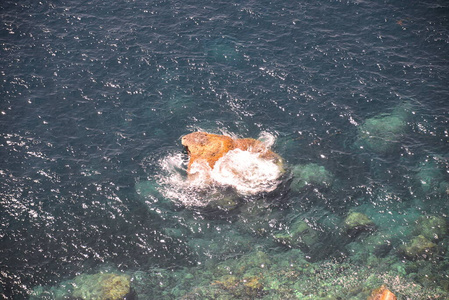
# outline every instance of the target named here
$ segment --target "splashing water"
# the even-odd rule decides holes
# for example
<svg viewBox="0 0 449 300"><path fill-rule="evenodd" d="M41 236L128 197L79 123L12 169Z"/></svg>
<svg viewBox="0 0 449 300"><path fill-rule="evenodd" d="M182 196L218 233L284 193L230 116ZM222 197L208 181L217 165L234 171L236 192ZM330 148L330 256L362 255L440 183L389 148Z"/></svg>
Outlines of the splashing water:
<svg viewBox="0 0 449 300"><path fill-rule="evenodd" d="M160 159L159 164L162 172L159 176L159 183L161 187L161 193L166 197L187 206L206 206L211 200L211 195L229 187L233 188L238 194L245 196L250 195L254 195L275 190L280 182L280 177L282 174L282 167L274 161L261 157L261 153L257 153L249 151L244 151L240 149L235 149L228 152L216 162L212 169L205 160L201 160L195 161L191 166L189 177L186 170L188 159L183 153L172 153ZM270 147L275 141L275 136L263 132L264 144Z"/></svg>
<svg viewBox="0 0 449 300"><path fill-rule="evenodd" d="M277 180L281 174L281 171L278 166L273 161L261 158L259 153L254 153L247 151L243 151L239 149L231 150L224 156L218 160L211 172L211 178L219 184L233 186L240 194L256 194L262 192L269 192L274 190L277 186L279 182Z"/></svg>

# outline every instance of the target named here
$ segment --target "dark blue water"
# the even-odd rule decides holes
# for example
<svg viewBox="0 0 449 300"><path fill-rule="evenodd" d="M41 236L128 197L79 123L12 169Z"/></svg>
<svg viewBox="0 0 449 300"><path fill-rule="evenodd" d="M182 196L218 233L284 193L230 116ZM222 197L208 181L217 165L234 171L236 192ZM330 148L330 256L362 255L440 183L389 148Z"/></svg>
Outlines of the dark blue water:
<svg viewBox="0 0 449 300"><path fill-rule="evenodd" d="M274 235L297 219L306 220L322 232L312 251L302 250L311 263L321 263L330 257L362 268L368 263L357 256L353 242L335 228L351 210L361 211L375 221L379 232L392 233L392 246L378 258L386 273L398 270L397 264L414 264L398 254L400 246L410 240L413 225L420 216L435 215L448 221L449 55L449 4L445 1L252 1L235 3L215 1L42 1L3 1L1 5L0 193L1 211L0 279L3 299L25 299L36 286L54 286L77 275L110 268L129 274L154 268L165 270L208 270L227 260L260 250L274 256L294 250L275 242ZM160 160L179 154L185 159L179 137L197 130L257 138L263 131L277 137L273 148L291 166L314 163L325 167L333 176L332 187L314 186L297 191L290 190L290 175L274 194L249 197L231 213L186 206L167 195L167 186L164 190ZM439 250L435 260L418 260L428 272L422 275L412 266L400 275L409 283L424 287L414 296L430 299L437 294L448 298L448 233L436 241ZM392 134L394 147L379 150L362 143L366 120L394 115L404 124L398 134ZM389 282L399 297L408 297L403 290ZM165 299L175 299L181 296L166 289ZM149 284L146 295L161 295ZM195 287L186 283L182 290L187 293ZM422 280L426 274L434 274L427 282Z"/></svg>

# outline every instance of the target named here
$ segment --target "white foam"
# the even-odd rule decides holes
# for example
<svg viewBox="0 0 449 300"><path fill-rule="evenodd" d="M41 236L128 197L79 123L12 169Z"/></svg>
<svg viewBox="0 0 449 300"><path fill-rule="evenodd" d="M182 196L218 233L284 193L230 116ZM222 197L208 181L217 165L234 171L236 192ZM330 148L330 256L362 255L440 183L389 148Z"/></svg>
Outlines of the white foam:
<svg viewBox="0 0 449 300"><path fill-rule="evenodd" d="M214 166L210 174L211 179L219 184L233 186L240 194L255 194L263 192L269 192L274 190L278 184L277 180L281 174L279 167L273 161L261 158L259 153L255 153L238 149L234 149L218 160Z"/></svg>
<svg viewBox="0 0 449 300"><path fill-rule="evenodd" d="M172 173L173 170L178 169L182 169L183 167L187 162L187 160L183 157L182 153L173 153L163 157L159 162L160 167L161 166L162 170Z"/></svg>
<svg viewBox="0 0 449 300"><path fill-rule="evenodd" d="M264 131L260 133L258 140L262 142L267 148L267 149L271 148L274 144L276 140L276 136L268 132Z"/></svg>
<svg viewBox="0 0 449 300"><path fill-rule="evenodd" d="M191 165L189 177L186 171L188 161L188 157L184 154L180 153L172 153L162 158L159 162L161 172L158 177L160 185L162 188L161 192L165 197L181 203L187 206L204 206L208 204L210 200L210 195L217 192L220 188L227 187L232 187L239 193L243 195L253 195L264 192L270 192L276 189L282 172L280 168L275 162L261 157L261 153L257 153L235 149L230 151L216 162L213 168L209 166L206 160L197 160ZM268 147L275 143L275 137L267 133L262 133L261 138Z"/></svg>

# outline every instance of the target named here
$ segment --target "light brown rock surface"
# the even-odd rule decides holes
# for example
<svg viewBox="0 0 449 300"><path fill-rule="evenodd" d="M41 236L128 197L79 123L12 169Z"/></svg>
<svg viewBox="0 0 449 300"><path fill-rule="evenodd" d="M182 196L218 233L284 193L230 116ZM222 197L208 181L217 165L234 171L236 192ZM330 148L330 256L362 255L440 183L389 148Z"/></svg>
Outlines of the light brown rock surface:
<svg viewBox="0 0 449 300"><path fill-rule="evenodd" d="M394 293L393 293L384 285L383 285L378 288L374 290L368 298L367 300L396 300L397 298Z"/></svg>
<svg viewBox="0 0 449 300"><path fill-rule="evenodd" d="M248 138L240 139L234 139L228 136L211 134L204 132L194 132L182 137L182 143L187 149L190 159L188 165L187 172L190 173L191 164L198 160L205 160L212 169L216 162L230 150L238 149L255 153L261 153L261 157L265 159L271 160L277 164L281 169L282 165L282 160L280 156L269 150L265 144L255 139Z"/></svg>

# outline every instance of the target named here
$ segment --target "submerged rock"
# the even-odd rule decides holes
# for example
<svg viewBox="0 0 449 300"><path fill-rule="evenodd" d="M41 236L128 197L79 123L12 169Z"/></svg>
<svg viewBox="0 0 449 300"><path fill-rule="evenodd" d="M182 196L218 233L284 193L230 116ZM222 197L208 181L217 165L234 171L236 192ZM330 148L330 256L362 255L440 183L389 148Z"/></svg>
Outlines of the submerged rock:
<svg viewBox="0 0 449 300"><path fill-rule="evenodd" d="M232 297L239 299L253 299L261 297L264 293L263 287L263 277L259 276L246 276L239 278L233 275L225 275L211 284L217 286L232 295Z"/></svg>
<svg viewBox="0 0 449 300"><path fill-rule="evenodd" d="M239 199L236 194L230 193L217 193L219 192L212 194L210 197L211 201L207 204L206 208L207 208L213 211L217 210L228 211L235 210L233 209L237 208L240 203Z"/></svg>
<svg viewBox="0 0 449 300"><path fill-rule="evenodd" d="M445 195L449 195L449 182L441 181L443 182L440 182L438 190L440 194Z"/></svg>
<svg viewBox="0 0 449 300"><path fill-rule="evenodd" d="M298 165L294 166L292 170L293 178L292 182L290 186L292 190L297 192L302 190L305 187L309 185L315 185L323 187L328 187L332 184L333 180L333 175L328 171L324 167L314 163L303 165Z"/></svg>
<svg viewBox="0 0 449 300"><path fill-rule="evenodd" d="M446 221L443 217L435 216L423 216L417 220L415 228L415 234L424 236L426 238L431 241L437 241L443 238L447 233L447 226Z"/></svg>
<svg viewBox="0 0 449 300"><path fill-rule="evenodd" d="M278 242L282 244L286 245L290 247L296 248L298 247L304 250L308 250L312 248L314 244L318 243L319 237L319 232L310 227L305 221L300 220L292 224L289 231L280 233L274 235L274 239Z"/></svg>
<svg viewBox="0 0 449 300"><path fill-rule="evenodd" d="M374 230L375 226L374 222L365 215L365 214L357 212L352 212L345 218L344 223L344 229L347 234L351 236L354 236L361 232L366 231L370 231Z"/></svg>
<svg viewBox="0 0 449 300"><path fill-rule="evenodd" d="M57 300L70 299L70 295L73 289L73 285L70 281L66 281L56 286L52 286L48 287L38 286L34 287L29 297L29 300L48 300L46 299Z"/></svg>
<svg viewBox="0 0 449 300"><path fill-rule="evenodd" d="M358 138L356 142L356 145L361 148L365 148L379 154L388 154L397 151L399 148L402 135L406 132L407 124L407 120L409 116L410 104L408 103L404 103L395 108L395 110L390 114L380 114L366 120L358 129Z"/></svg>
<svg viewBox="0 0 449 300"><path fill-rule="evenodd" d="M361 264L367 265L371 264L368 262L375 262L377 259L386 257L394 247L395 244L397 243L396 238L391 232L385 233L387 232L376 231L376 232L367 236L363 236L362 238L354 240L346 245L346 249L348 249L351 254L353 260L361 261Z"/></svg>
<svg viewBox="0 0 449 300"><path fill-rule="evenodd" d="M154 293L152 299L227 299L312 299L321 300L354 299L377 300L383 299L393 300L397 293L403 299L423 300L428 299L447 299L447 292L437 287L435 279L425 285L414 281L410 274L395 269L390 258L380 259L369 265L350 263L351 259L337 261L332 257L313 263L309 261L302 251L295 249L273 253L250 252L240 257L230 257L218 264L203 264L207 268L201 267L188 270L191 275L174 272L171 286L165 286L161 294ZM442 264L436 265L429 262L422 261L413 263L429 264L429 272L444 274L446 266ZM180 287L184 291L178 296L174 296L172 291L179 291ZM385 287L379 289L383 285L389 285ZM426 271L425 274L432 274Z"/></svg>
<svg viewBox="0 0 449 300"><path fill-rule="evenodd" d="M131 291L130 286L130 277L124 274L102 273L96 273L98 274L87 275L85 274L77 276L74 280L74 288L72 294L73 297L85 300L96 300L100 299L105 300L118 300L125 299L125 297L130 296Z"/></svg>
<svg viewBox="0 0 449 300"><path fill-rule="evenodd" d="M400 139L400 134L404 131L406 124L402 119L395 116L381 115L366 120L359 128L358 136L359 138L359 143L365 148L377 153L384 154L397 150L399 146L398 143Z"/></svg>
<svg viewBox="0 0 449 300"><path fill-rule="evenodd" d="M423 192L428 193L434 190L438 190L440 186L440 183L443 178L442 171L437 163L437 159L427 159L423 161L419 164L417 173L416 173L415 177L421 186Z"/></svg>
<svg viewBox="0 0 449 300"><path fill-rule="evenodd" d="M408 243L404 245L399 249L402 254L409 259L425 259L432 255L436 250L436 244L430 241L422 235L419 235L411 239Z"/></svg>
<svg viewBox="0 0 449 300"><path fill-rule="evenodd" d="M208 42L205 49L208 60L212 62L222 64L235 66L240 64L244 59L244 58L236 42L230 39L226 38L218 38Z"/></svg>

